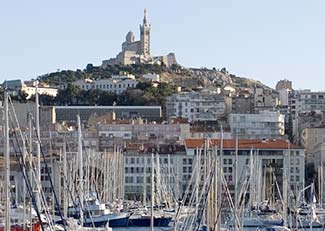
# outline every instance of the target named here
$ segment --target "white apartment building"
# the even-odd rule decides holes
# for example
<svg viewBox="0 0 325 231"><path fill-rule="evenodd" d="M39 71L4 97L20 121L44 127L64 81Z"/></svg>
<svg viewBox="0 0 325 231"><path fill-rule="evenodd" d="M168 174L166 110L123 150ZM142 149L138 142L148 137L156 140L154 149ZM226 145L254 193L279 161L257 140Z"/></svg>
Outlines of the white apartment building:
<svg viewBox="0 0 325 231"><path fill-rule="evenodd" d="M229 114L229 124L231 132L233 135L233 137L236 137L248 139L276 139L283 138L285 132L284 115L280 114L280 112L274 111L262 111L258 114Z"/></svg>
<svg viewBox="0 0 325 231"><path fill-rule="evenodd" d="M157 160L159 159L160 174L164 183L169 182L167 188L172 188L174 194L176 198L181 198L186 190L193 174L195 174L195 166L198 161L198 154L201 154L201 163L204 163L204 156L206 152L213 160L215 151L219 147L218 155L220 166L227 182L229 188L232 195L234 195L236 158L235 152L236 148L236 140L224 140L222 156L220 152L221 139L212 139L208 140L202 139L185 139L185 150L180 146L173 146L167 147L163 150L158 151L159 155L155 155L153 161L155 165L155 171L157 168ZM282 191L285 176L291 191L296 195L304 186L304 177L305 163L304 148L289 143L283 140L238 140L238 150L237 169L238 177L249 174L250 161L252 157L256 158L256 164L260 166L261 171L257 173L257 178L262 182L271 182L269 178L265 179L269 174L265 175L264 171L273 171L279 183L279 188ZM124 153L125 199L142 199L145 189L147 198L150 198L150 178L152 162L151 156L152 150L143 148L145 150L128 150ZM239 189L244 182L244 178L240 178L238 184ZM202 181L206 178L202 172ZM286 176L282 169L286 170ZM268 186L273 188L273 184ZM164 180L167 176L168 180Z"/></svg>
<svg viewBox="0 0 325 231"><path fill-rule="evenodd" d="M160 182L165 188L165 193L173 192L174 196L178 199L181 198L186 189L188 180L187 175L183 176L182 170L185 165L191 167L193 163L193 158L186 155L184 146L165 145L167 146L160 146L158 154L154 154L154 158L152 160L152 151L154 152L155 148L149 148L146 150L129 150L124 153L124 185L125 199L138 200L142 200L144 195L146 195L148 201L151 194L151 179L152 163L155 165L154 170L160 169Z"/></svg>
<svg viewBox="0 0 325 231"><path fill-rule="evenodd" d="M31 96L36 94L36 91L35 82L31 81L13 80L9 80L3 82L2 87L4 88L6 87L12 95L19 95L20 91L28 95L26 97L28 100ZM47 95L55 97L56 96L58 92L58 88L54 88L44 84L39 84L38 89L38 94L43 95Z"/></svg>
<svg viewBox="0 0 325 231"><path fill-rule="evenodd" d="M147 80L149 80L153 82L159 82L160 80L160 76L159 74L150 73L142 75L143 78Z"/></svg>
<svg viewBox="0 0 325 231"><path fill-rule="evenodd" d="M273 172L280 187L281 192L286 181L283 179L287 178L289 188L296 196L300 190L304 188L305 166L305 155L304 148L290 143L284 140L266 140L254 139L256 140L239 139L236 145L236 141L233 139L226 140L214 139L207 141L203 139L186 139L185 142L187 156L192 156L194 159L200 152L203 156L205 152L204 150L207 146L207 153L214 155L215 150L218 150L218 154L220 163L220 168L227 182L231 194L234 195L234 189L236 180L236 171L238 176L237 183L239 191L243 183L243 179L242 176L249 175L251 161L253 156L256 166L260 166L261 171L253 171L258 182L270 182L274 180L269 181L269 176L265 175L266 171ZM263 195L262 190L267 188L274 189L274 184L257 187L261 190L259 195ZM265 199L269 199L272 193L265 189ZM221 142L223 149L222 156L220 152ZM238 151L237 160L236 157L236 146ZM237 165L237 172L235 169ZM285 174L283 171L285 169Z"/></svg>
<svg viewBox="0 0 325 231"><path fill-rule="evenodd" d="M293 92L290 97L290 101L291 111L293 119L295 119L298 114L302 112L308 111L312 111L316 110L325 111L325 92L313 92L310 90L299 90Z"/></svg>
<svg viewBox="0 0 325 231"><path fill-rule="evenodd" d="M121 94L123 92L128 88L135 88L138 83L138 81L137 80L126 78L128 79L122 79L114 78L116 79L111 78L113 79L105 79L93 81L89 80L79 80L72 83L74 85L79 86L82 90L98 89L106 91L109 91L117 94Z"/></svg>
<svg viewBox="0 0 325 231"><path fill-rule="evenodd" d="M292 121L293 133L296 142L300 142L301 133L304 128L318 126L322 123L323 119L323 115L322 115L325 110L325 92L313 92L310 90L299 90L297 91L293 91L289 98L290 110Z"/></svg>
<svg viewBox="0 0 325 231"><path fill-rule="evenodd" d="M167 117L175 117L186 118L189 122L202 121L217 121L221 117L225 115L226 111L226 106L225 99L223 95L219 95L214 93L201 91L202 92L184 92L179 94L175 94L171 96L167 99L166 106L166 111Z"/></svg>

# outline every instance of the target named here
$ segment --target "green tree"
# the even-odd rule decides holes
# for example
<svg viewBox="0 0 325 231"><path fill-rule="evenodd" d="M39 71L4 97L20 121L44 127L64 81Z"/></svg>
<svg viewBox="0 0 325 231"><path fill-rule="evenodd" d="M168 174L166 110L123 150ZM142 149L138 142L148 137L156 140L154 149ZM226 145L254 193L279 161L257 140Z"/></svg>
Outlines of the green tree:
<svg viewBox="0 0 325 231"><path fill-rule="evenodd" d="M112 106L117 100L117 95L115 93L106 91L102 91L99 96L98 103L98 105L107 106Z"/></svg>
<svg viewBox="0 0 325 231"><path fill-rule="evenodd" d="M57 104L62 105L78 105L81 100L82 102L82 97L80 97L82 92L82 89L78 86L76 86L72 84L68 84L66 88L62 90L62 89L59 90L57 95L56 100Z"/></svg>
<svg viewBox="0 0 325 231"><path fill-rule="evenodd" d="M147 81L143 81L145 82L139 82L136 86L136 88L144 91L151 88L152 87L152 83Z"/></svg>

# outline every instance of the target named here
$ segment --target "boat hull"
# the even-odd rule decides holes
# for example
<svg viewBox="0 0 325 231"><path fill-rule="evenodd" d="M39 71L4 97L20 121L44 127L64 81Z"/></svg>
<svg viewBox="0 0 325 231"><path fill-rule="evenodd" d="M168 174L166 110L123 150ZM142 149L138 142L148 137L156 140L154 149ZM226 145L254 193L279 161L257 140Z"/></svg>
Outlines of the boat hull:
<svg viewBox="0 0 325 231"><path fill-rule="evenodd" d="M151 221L150 217L142 217L140 218L131 218L130 217L128 226L149 227L150 225L150 221ZM169 218L163 217L159 218L154 218L154 226L157 227L168 227L170 222L171 222L172 218L168 217Z"/></svg>
<svg viewBox="0 0 325 231"><path fill-rule="evenodd" d="M25 225L25 230L23 226L24 225L11 225L10 231L30 231L30 227L26 226ZM34 225L33 223L32 230L33 231L41 231L41 227L40 223L35 223ZM0 231L4 231L5 229L5 227L0 227Z"/></svg>
<svg viewBox="0 0 325 231"><path fill-rule="evenodd" d="M96 227L106 227L107 225L110 227L125 227L128 225L130 214L126 213L121 213L123 214L109 214L91 218L93 219L87 218L84 221L84 226L89 227L93 227L93 225Z"/></svg>

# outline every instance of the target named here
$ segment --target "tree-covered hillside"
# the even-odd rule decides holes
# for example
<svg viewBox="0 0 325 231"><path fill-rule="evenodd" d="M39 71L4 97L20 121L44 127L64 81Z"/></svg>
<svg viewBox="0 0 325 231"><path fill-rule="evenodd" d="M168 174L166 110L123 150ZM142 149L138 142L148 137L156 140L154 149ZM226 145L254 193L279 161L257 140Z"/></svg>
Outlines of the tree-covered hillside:
<svg viewBox="0 0 325 231"><path fill-rule="evenodd" d="M123 73L129 73L139 77L144 74L151 73L161 74L163 72L174 72L178 71L182 69L179 65L175 65L168 69L165 65L149 64L135 64L124 66L117 65L113 66L108 66L110 67L104 69L100 67L91 65L93 64L88 64L84 70L79 69L75 71L69 70L64 70L43 75L38 77L38 81L39 80L52 86L56 86L62 84L70 83L82 79L91 79L95 80L102 79L109 79L113 75L117 75Z"/></svg>

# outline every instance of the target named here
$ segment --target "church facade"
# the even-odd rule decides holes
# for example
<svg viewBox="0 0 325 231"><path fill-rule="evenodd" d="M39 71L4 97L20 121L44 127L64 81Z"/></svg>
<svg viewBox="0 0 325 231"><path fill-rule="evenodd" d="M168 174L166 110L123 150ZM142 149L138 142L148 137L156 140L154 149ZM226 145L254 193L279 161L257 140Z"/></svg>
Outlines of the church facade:
<svg viewBox="0 0 325 231"><path fill-rule="evenodd" d="M150 34L151 26L148 22L147 17L147 12L148 11L144 10L144 16L142 25L140 25L140 40L136 42L135 35L131 30L127 34L125 40L122 44L122 51L114 58L109 59L102 62L102 67L105 68L109 66L116 65L126 65L143 63L154 64L160 64L164 63L168 67L174 64L177 64L175 55L174 53L170 53L164 56L152 56L150 53Z"/></svg>

